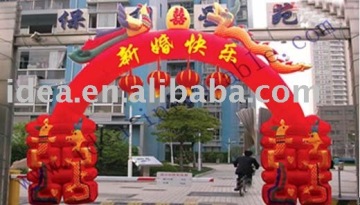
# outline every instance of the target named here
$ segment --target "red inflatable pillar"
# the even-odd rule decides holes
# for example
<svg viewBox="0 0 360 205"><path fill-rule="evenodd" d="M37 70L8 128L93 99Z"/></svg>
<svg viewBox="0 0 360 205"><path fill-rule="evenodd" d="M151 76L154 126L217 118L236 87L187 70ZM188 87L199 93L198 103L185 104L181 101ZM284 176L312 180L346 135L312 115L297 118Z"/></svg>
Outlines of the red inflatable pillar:
<svg viewBox="0 0 360 205"><path fill-rule="evenodd" d="M287 136L287 131L289 127L283 119L282 121L276 123L268 122L263 126L262 132L264 135L261 141L261 143L264 148L261 154L261 161L262 165L265 170L262 174L262 177L265 182L262 191L262 196L265 203L269 205L274 204L288 204L286 205L296 204L297 200L297 187L294 185L289 183L289 172L292 172L296 170L296 150L290 145L294 144L294 138Z"/></svg>
<svg viewBox="0 0 360 205"><path fill-rule="evenodd" d="M94 180L98 174L95 166L97 159L97 153L95 147L96 138L94 134L96 127L95 123L85 117L81 118L77 124L61 123L53 124L50 120L50 116L39 116L38 119L27 124L26 129L29 135L27 138L27 143L29 147L27 154L27 160L28 166L32 170L28 173L27 177L31 184L28 189L29 195L29 202L32 204L59 204L63 196L64 203L71 204L80 204L93 202L97 197L98 189L97 184Z"/></svg>
<svg viewBox="0 0 360 205"><path fill-rule="evenodd" d="M331 165L331 155L328 148L331 144L331 140L327 135L331 129L330 125L326 122L322 121L316 116L311 116L307 118L309 123L310 129L309 133L307 137L302 138L302 146L298 153L298 165L299 171L306 173L306 184L299 184L299 199L301 204L308 205L330 205L332 196L331 192L331 188L328 182L332 179L331 173L329 169Z"/></svg>
<svg viewBox="0 0 360 205"><path fill-rule="evenodd" d="M330 163L331 157L328 148L330 145L330 140L327 134L330 130L330 126L316 116L310 116L306 118L306 124L300 125L289 125L283 120L272 119L262 125L262 129L263 137L261 141L263 148L261 155L261 162L264 169L262 177L265 182L262 192L262 196L265 203L269 205L290 204L297 204L298 200L300 204L309 205L326 205L331 204L331 188L328 182L331 180Z"/></svg>

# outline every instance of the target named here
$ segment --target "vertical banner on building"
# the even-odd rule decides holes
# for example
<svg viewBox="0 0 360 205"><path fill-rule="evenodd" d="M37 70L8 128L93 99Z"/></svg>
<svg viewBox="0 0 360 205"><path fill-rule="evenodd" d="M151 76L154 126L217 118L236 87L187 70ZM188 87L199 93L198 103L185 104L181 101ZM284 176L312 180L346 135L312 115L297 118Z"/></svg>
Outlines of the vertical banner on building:
<svg viewBox="0 0 360 205"><path fill-rule="evenodd" d="M89 17L88 9L61 9L63 10L58 10L57 21L56 33L67 33L82 32L86 32L88 31Z"/></svg>
<svg viewBox="0 0 360 205"><path fill-rule="evenodd" d="M214 13L214 9L213 4L195 4L194 7L194 15L193 19L194 29L200 31L213 31L216 27L217 25L213 22L206 19L207 14L210 13ZM226 9L227 8L226 4L220 4L222 7Z"/></svg>
<svg viewBox="0 0 360 205"><path fill-rule="evenodd" d="M299 13L299 9L298 5L294 2L282 2L280 3L267 3L267 27L270 28L281 28L298 27L300 24Z"/></svg>

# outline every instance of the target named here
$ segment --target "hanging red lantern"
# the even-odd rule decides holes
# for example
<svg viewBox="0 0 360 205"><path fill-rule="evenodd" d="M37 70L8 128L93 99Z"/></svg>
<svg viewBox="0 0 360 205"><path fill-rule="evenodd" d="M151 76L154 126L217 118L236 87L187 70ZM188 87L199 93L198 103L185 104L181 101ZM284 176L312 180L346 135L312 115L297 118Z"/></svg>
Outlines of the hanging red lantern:
<svg viewBox="0 0 360 205"><path fill-rule="evenodd" d="M160 95L160 86L164 86L166 87L170 85L170 75L166 72L160 70L160 63L158 60L158 65L157 70L156 70L152 72L148 75L147 80L148 84L150 84L150 79L153 78L154 80L155 96L157 99Z"/></svg>
<svg viewBox="0 0 360 205"><path fill-rule="evenodd" d="M178 85L180 85L184 86L187 90L187 94L188 96L191 95L191 87L200 83L200 79L199 75L195 71L190 69L189 60L187 63L187 68L184 70L178 73L175 80Z"/></svg>
<svg viewBox="0 0 360 205"><path fill-rule="evenodd" d="M206 84L209 88L210 86L210 80L213 79L214 79L214 86L222 86L226 87L230 85L231 83L231 81L230 76L224 73L220 72L218 67L217 66L217 71L212 73L209 75L207 77L205 81ZM220 99L222 94L221 90L217 89L215 91L215 97L216 99Z"/></svg>
<svg viewBox="0 0 360 205"><path fill-rule="evenodd" d="M137 88L133 88L131 87L136 85L139 86L143 86L143 82L141 78L135 75L133 75L131 70L130 69L129 75L124 75L126 76L121 77L118 84L121 89L129 94L129 96L133 93L137 92L140 90Z"/></svg>

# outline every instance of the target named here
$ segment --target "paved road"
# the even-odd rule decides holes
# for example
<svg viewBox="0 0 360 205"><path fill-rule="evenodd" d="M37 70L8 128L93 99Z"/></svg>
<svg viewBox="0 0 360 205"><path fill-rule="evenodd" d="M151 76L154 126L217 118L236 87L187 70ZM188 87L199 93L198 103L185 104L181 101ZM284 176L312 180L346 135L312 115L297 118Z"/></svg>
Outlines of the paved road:
<svg viewBox="0 0 360 205"><path fill-rule="evenodd" d="M257 171L253 181L253 187L246 193L244 197L240 197L238 193L233 191L235 184L235 180L234 169L232 165L224 164L205 164L215 170L200 177L214 177L214 182L192 182L191 186L185 187L166 187L156 185L156 182L103 182L99 183L99 196L94 204L131 204L138 205L148 203L157 203L163 205L174 204L209 205L213 204L220 205L236 205L241 204L262 205L264 204L261 197L261 190L263 182L260 176L262 171ZM342 190L343 196L356 196L356 182L355 167L345 167L345 171L341 172ZM333 179L331 183L333 190L333 195L338 195L338 185L337 170L333 170ZM27 192L23 187L21 190L21 198L22 204L27 204ZM108 203L103 203L107 201Z"/></svg>

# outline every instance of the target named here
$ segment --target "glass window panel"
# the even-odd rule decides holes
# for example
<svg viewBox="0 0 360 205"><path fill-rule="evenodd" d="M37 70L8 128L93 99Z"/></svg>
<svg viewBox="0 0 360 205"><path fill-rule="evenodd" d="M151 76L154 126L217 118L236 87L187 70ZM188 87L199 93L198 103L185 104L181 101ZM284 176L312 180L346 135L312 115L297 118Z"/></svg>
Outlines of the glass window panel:
<svg viewBox="0 0 360 205"><path fill-rule="evenodd" d="M119 105L114 105L113 108L113 112L116 113L121 113L121 106Z"/></svg>
<svg viewBox="0 0 360 205"><path fill-rule="evenodd" d="M98 3L97 10L98 11L116 11L117 9L117 3Z"/></svg>
<svg viewBox="0 0 360 205"><path fill-rule="evenodd" d="M47 89L43 89L41 92L41 93L37 90L35 94L34 93L35 97L34 96L35 100L35 103L38 104L42 104L46 105L48 103L48 99L52 99L48 96L50 95L47 95L48 90ZM49 92L51 92L50 90ZM41 98L43 99L40 99Z"/></svg>
<svg viewBox="0 0 360 205"><path fill-rule="evenodd" d="M53 3L53 9L60 9L69 8L70 1L68 0L54 0Z"/></svg>
<svg viewBox="0 0 360 205"><path fill-rule="evenodd" d="M31 49L33 50L25 51L21 51L20 54L20 59L19 68L22 69L31 69L42 68L40 69L49 68L64 68L65 66L65 59L66 61L65 54L66 56L65 50L59 50L35 49Z"/></svg>
<svg viewBox="0 0 360 205"><path fill-rule="evenodd" d="M35 2L31 1L21 1L20 3L22 10L33 10L33 3Z"/></svg>
<svg viewBox="0 0 360 205"><path fill-rule="evenodd" d="M31 106L15 106L14 111L15 112L32 112L33 111L33 107Z"/></svg>
<svg viewBox="0 0 360 205"><path fill-rule="evenodd" d="M97 15L95 14L89 14L89 28L96 28L97 26Z"/></svg>
<svg viewBox="0 0 360 205"><path fill-rule="evenodd" d="M50 51L49 53L49 57L48 60L49 58L48 62L49 60L48 67L51 68L63 68L64 66L64 62L65 52L63 51Z"/></svg>
<svg viewBox="0 0 360 205"><path fill-rule="evenodd" d="M101 92L97 97L98 100L97 103L113 103L113 101L119 103L119 97L121 100L121 94L115 86L111 86L107 92Z"/></svg>
<svg viewBox="0 0 360 205"><path fill-rule="evenodd" d="M29 63L28 68L48 68L49 58L49 51L47 50L31 50L29 56Z"/></svg>
<svg viewBox="0 0 360 205"><path fill-rule="evenodd" d="M35 2L35 6L34 8L35 10L48 9L50 8L50 5L51 1L49 0L36 0Z"/></svg>
<svg viewBox="0 0 360 205"><path fill-rule="evenodd" d="M65 70L49 70L47 74L47 79L64 79L65 77Z"/></svg>
<svg viewBox="0 0 360 205"><path fill-rule="evenodd" d="M22 69L26 69L28 68L29 60L29 51L23 51L21 52L20 53L20 59L19 68Z"/></svg>
<svg viewBox="0 0 360 205"><path fill-rule="evenodd" d="M36 105L35 108L35 112L44 113L48 112L47 111L46 107L47 109L47 105L46 104L44 105Z"/></svg>
<svg viewBox="0 0 360 205"><path fill-rule="evenodd" d="M35 75L39 78L37 79L45 79L46 77L46 71L37 71L33 70L35 71L29 71L28 74L31 75Z"/></svg>
<svg viewBox="0 0 360 205"><path fill-rule="evenodd" d="M116 13L100 13L98 14L97 23L98 23L97 27L102 28L115 28L116 26Z"/></svg>
<svg viewBox="0 0 360 205"><path fill-rule="evenodd" d="M91 4L89 2L87 7L89 12L90 13L92 13L96 12L97 6L97 4Z"/></svg>
<svg viewBox="0 0 360 205"><path fill-rule="evenodd" d="M111 107L113 106L95 106L94 109L94 113L111 113Z"/></svg>
<svg viewBox="0 0 360 205"><path fill-rule="evenodd" d="M20 70L18 71L17 72L17 76L22 76L27 75L27 71L25 70Z"/></svg>
<svg viewBox="0 0 360 205"><path fill-rule="evenodd" d="M30 91L26 89L21 89L23 90L17 90L16 95L14 97L14 102L17 103L35 103L30 101L32 101L35 100L33 99L35 98L31 99L30 95L34 95L33 93L29 93ZM19 98L18 96L19 94Z"/></svg>

